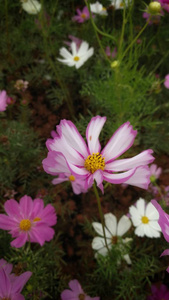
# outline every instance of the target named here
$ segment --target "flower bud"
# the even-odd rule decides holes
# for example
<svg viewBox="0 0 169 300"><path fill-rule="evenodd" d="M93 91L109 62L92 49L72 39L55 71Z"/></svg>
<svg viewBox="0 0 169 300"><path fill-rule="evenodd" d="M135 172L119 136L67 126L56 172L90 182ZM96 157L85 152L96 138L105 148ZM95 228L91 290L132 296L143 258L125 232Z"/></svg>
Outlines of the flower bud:
<svg viewBox="0 0 169 300"><path fill-rule="evenodd" d="M157 1L153 1L155 2L151 2L148 7L148 13L150 13L152 15L160 14L161 10L161 4Z"/></svg>
<svg viewBox="0 0 169 300"><path fill-rule="evenodd" d="M116 60L111 63L111 68L115 69L116 68L118 67L120 63L118 62L120 61Z"/></svg>

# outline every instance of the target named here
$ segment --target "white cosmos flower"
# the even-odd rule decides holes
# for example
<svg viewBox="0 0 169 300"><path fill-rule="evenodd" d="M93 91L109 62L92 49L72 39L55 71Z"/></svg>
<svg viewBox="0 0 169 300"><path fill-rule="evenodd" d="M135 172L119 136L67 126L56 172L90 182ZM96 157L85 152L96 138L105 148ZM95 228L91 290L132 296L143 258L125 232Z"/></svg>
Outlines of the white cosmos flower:
<svg viewBox="0 0 169 300"><path fill-rule="evenodd" d="M96 3L92 4L90 4L90 8L91 12L96 14L103 15L107 16L107 12L105 7L103 7L103 5L97 1Z"/></svg>
<svg viewBox="0 0 169 300"><path fill-rule="evenodd" d="M41 9L41 4L36 0L21 0L21 2L23 10L24 10L28 13L31 14L35 14L39 13L39 12Z"/></svg>
<svg viewBox="0 0 169 300"><path fill-rule="evenodd" d="M59 52L60 52L60 55L64 58L62 59L58 58L58 62L59 61L71 67L74 66L75 66L76 69L80 68L93 54L94 53L94 49L92 48L89 49L89 45L87 42L83 41L82 42L79 48L77 49L75 42L70 43L71 53L64 47L61 48Z"/></svg>
<svg viewBox="0 0 169 300"><path fill-rule="evenodd" d="M122 248L122 243L125 244L131 241L131 238L121 239L118 238L121 237L129 230L131 226L131 222L129 218L127 216L123 215L117 224L117 220L116 216L111 213L108 213L104 215L105 223L105 232L108 248L111 249L113 245L118 244L119 244L119 251L123 251L124 252L123 246ZM108 251L105 245L105 242L103 233L102 224L97 222L93 222L92 225L96 232L100 235L99 237L95 237L92 242L92 248L102 255L106 256ZM123 257L128 264L131 264L131 261L129 255L123 253Z"/></svg>
<svg viewBox="0 0 169 300"><path fill-rule="evenodd" d="M124 9L124 7L128 7L129 4L131 4L132 0L111 0L111 5L114 6L115 11L116 10L120 9Z"/></svg>
<svg viewBox="0 0 169 300"><path fill-rule="evenodd" d="M140 198L136 203L134 207L134 205L129 208L129 212L131 216L131 220L132 220L134 226L136 227L135 232L136 235L141 237L146 236L152 238L156 238L160 237L161 228L160 227L158 223L159 215L158 211L157 210L150 201L147 205L144 199Z"/></svg>

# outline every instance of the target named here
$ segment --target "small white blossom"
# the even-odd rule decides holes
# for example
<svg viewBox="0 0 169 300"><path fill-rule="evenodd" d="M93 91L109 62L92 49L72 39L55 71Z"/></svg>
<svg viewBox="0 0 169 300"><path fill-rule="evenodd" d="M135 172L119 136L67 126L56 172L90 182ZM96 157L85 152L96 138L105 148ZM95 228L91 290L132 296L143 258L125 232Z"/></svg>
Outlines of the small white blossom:
<svg viewBox="0 0 169 300"><path fill-rule="evenodd" d="M129 4L131 4L132 0L111 0L111 5L114 6L115 11L116 10L120 9L124 9L124 7L128 7Z"/></svg>
<svg viewBox="0 0 169 300"><path fill-rule="evenodd" d="M160 237L160 233L161 229L158 223L159 215L158 211L157 210L150 201L146 206L146 203L144 199L140 198L136 203L134 207L134 205L129 208L129 212L131 216L131 220L132 220L134 226L136 227L135 232L136 235L141 237L146 236L150 238L156 238Z"/></svg>
<svg viewBox="0 0 169 300"><path fill-rule="evenodd" d="M61 48L59 52L60 52L60 55L64 58L62 59L58 58L58 62L59 61L71 67L74 66L75 66L76 69L80 68L93 54L94 53L94 49L92 48L89 49L89 45L87 42L83 41L82 42L78 50L75 42L73 42L70 44L71 52L70 52L64 47Z"/></svg>
<svg viewBox="0 0 169 300"><path fill-rule="evenodd" d="M39 12L41 9L41 4L36 0L30 0L24 1L26 0L21 0L21 2L23 10L24 10L29 14L35 14L39 13Z"/></svg>
<svg viewBox="0 0 169 300"><path fill-rule="evenodd" d="M125 244L129 243L132 239L130 238L121 239L120 237L121 237L129 230L131 226L131 222L129 218L127 216L123 215L117 224L117 220L116 216L111 213L108 213L104 215L105 223L105 232L107 244L109 249L111 249L115 244L118 245L119 243L119 250L122 254L125 261L129 264L131 264L130 256L126 253L124 253L125 251ZM108 250L106 247L101 223L95 222L93 222L92 225L96 232L100 235L99 237L95 237L92 242L92 248L102 255L106 257Z"/></svg>
<svg viewBox="0 0 169 300"><path fill-rule="evenodd" d="M103 5L97 1L96 3L92 4L90 4L90 9L92 13L96 14L103 15L107 16L107 11L105 7L103 7Z"/></svg>

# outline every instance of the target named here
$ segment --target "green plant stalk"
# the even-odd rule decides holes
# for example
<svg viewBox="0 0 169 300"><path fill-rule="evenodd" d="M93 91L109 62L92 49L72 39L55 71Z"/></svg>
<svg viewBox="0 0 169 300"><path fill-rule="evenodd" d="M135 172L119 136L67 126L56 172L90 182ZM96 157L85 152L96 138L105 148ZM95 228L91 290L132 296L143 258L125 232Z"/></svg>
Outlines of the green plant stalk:
<svg viewBox="0 0 169 300"><path fill-rule="evenodd" d="M127 53L128 51L131 47L137 40L146 28L148 24L148 21L147 21L138 34L129 45L124 52L121 59L122 61L123 59Z"/></svg>
<svg viewBox="0 0 169 300"><path fill-rule="evenodd" d="M123 13L123 18L122 29L120 39L118 52L120 56L121 54L122 44L123 42L125 29L126 19L125 14L126 10L124 6Z"/></svg>
<svg viewBox="0 0 169 300"><path fill-rule="evenodd" d="M84 0L86 5L88 8L90 15L90 20L94 30L98 43L103 54L105 58L109 63L110 65L111 61L107 56L100 40L98 34L98 32L103 35L105 36L105 34L97 28L97 27L94 21L93 20L92 14L90 8L90 3L88 4L86 0Z"/></svg>
<svg viewBox="0 0 169 300"><path fill-rule="evenodd" d="M43 41L44 43L45 52L48 62L56 77L56 80L60 87L62 91L65 96L65 100L69 111L73 119L75 115L72 100L69 93L67 88L61 79L61 78L58 77L58 70L56 66L53 62L50 56L49 47L52 48L51 45L50 41L47 37L46 31L44 27L43 16L43 10L40 14L40 15L39 19L42 30ZM41 1L41 2L43 6L43 1Z"/></svg>
<svg viewBox="0 0 169 300"><path fill-rule="evenodd" d="M101 221L103 232L104 239L105 241L105 245L108 251L108 254L110 250L109 249L107 242L105 231L104 220L101 206L100 199L97 188L95 180L93 186L94 191L97 201L99 213Z"/></svg>

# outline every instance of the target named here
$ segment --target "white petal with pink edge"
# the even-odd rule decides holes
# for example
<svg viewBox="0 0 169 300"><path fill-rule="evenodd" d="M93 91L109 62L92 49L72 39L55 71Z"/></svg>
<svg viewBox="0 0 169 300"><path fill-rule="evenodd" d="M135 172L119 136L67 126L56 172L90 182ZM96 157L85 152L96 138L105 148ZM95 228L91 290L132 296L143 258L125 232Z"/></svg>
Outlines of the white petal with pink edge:
<svg viewBox="0 0 169 300"><path fill-rule="evenodd" d="M101 147L100 145L99 138L98 140L101 131L105 122L106 122L106 117L105 117L95 116L97 117L93 117L89 123L86 130L86 137L88 144L88 146L90 154L91 154L95 153L100 152Z"/></svg>
<svg viewBox="0 0 169 300"><path fill-rule="evenodd" d="M120 159L106 164L105 169L106 170L114 171L115 172L128 170L134 168L141 166L147 165L148 164L154 161L154 157L151 154L154 152L150 149L148 149L135 156L131 158L125 159Z"/></svg>
<svg viewBox="0 0 169 300"><path fill-rule="evenodd" d="M131 169L131 170L118 174L113 174L105 172L103 172L103 178L104 180L109 182L112 183L116 184L120 184L125 182L125 184L136 171L136 169Z"/></svg>
<svg viewBox="0 0 169 300"><path fill-rule="evenodd" d="M76 165L83 166L84 164L84 159L82 157L74 148L69 145L63 135L62 137L56 138L52 141L50 139L50 146L48 143L48 147L50 147L50 150L62 153L66 159L68 163L71 163Z"/></svg>
<svg viewBox="0 0 169 300"><path fill-rule="evenodd" d="M137 131L134 131L132 125L131 127L130 122L127 122L122 125L119 128L113 135L101 153L105 158L105 162L111 161L112 160L118 157L126 151L131 147L134 141Z"/></svg>
<svg viewBox="0 0 169 300"><path fill-rule="evenodd" d="M86 158L89 155L88 151L87 146L84 140L80 134L76 127L71 121L67 120L62 120L58 126L57 125L57 130L60 136L62 136L63 135L66 141L71 147L77 151Z"/></svg>
<svg viewBox="0 0 169 300"><path fill-rule="evenodd" d="M134 176L132 176L124 183L128 184L145 189L148 189L148 186L150 182L150 172L148 167L146 166L142 166L144 167L138 167L133 175Z"/></svg>

